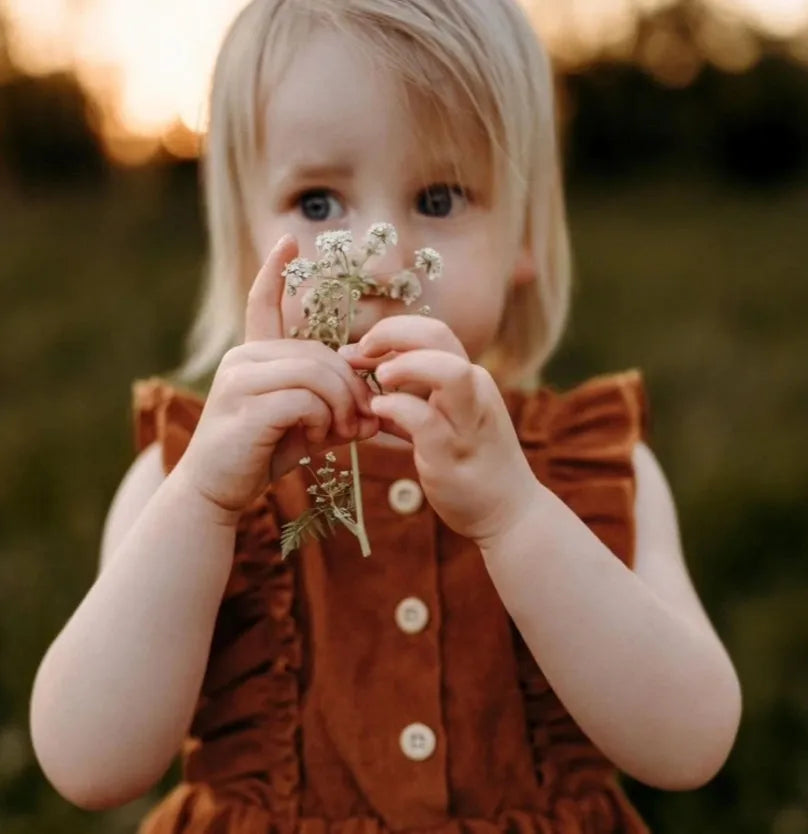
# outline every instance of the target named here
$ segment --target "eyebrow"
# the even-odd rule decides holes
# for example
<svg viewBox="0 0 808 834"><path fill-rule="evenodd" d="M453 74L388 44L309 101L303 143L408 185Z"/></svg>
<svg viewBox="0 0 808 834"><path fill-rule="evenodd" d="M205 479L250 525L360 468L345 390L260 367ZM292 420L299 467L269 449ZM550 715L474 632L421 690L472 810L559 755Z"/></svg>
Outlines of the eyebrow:
<svg viewBox="0 0 808 834"><path fill-rule="evenodd" d="M313 180L335 178L346 178L351 176L354 170L353 165L343 164L310 164L302 163L288 166L281 171L276 180L276 184L280 187L291 181L302 180Z"/></svg>

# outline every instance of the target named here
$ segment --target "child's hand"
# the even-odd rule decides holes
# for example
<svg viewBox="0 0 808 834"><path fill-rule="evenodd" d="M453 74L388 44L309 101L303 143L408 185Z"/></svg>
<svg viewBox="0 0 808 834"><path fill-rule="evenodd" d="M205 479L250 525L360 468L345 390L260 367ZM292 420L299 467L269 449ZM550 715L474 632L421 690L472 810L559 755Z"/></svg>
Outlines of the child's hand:
<svg viewBox="0 0 808 834"><path fill-rule="evenodd" d="M491 375L481 367L471 363L460 341L442 321L421 316L408 315L385 318L372 327L358 344L340 350L356 369L376 367L376 376L385 391L402 387L411 392L395 391L373 398L372 409L382 420L380 428L414 443L414 459L427 499L446 524L458 533L479 542L503 531L520 515L535 494L537 482L522 451L509 412Z"/></svg>
<svg viewBox="0 0 808 834"><path fill-rule="evenodd" d="M297 465L300 458L322 450L372 436L378 429L378 421L369 408L370 390L343 358L318 341L285 338L281 307L284 285L282 269L297 253L297 243L288 235L276 245L254 282L247 301L245 343L228 351L219 365L197 427L178 467L195 488L219 507L233 512L236 517L267 485Z"/></svg>

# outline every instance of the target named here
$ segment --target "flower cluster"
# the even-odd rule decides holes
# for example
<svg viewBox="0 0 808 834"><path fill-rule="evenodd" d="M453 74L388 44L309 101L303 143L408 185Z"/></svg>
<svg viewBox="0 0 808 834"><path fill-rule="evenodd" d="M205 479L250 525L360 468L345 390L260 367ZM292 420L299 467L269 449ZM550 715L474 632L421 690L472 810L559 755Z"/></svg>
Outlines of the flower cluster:
<svg viewBox="0 0 808 834"><path fill-rule="evenodd" d="M300 546L306 537L319 537L325 534L324 521L333 532L335 522L340 522L357 534L356 523L352 516L355 507L351 480L352 474L350 470L342 470L338 472L332 464L336 462L336 457L332 451L325 454L326 464L315 471L311 468L311 458L307 456L300 459L299 463L307 467L315 480L307 489L308 494L312 496L315 504L294 521L284 525L281 537L282 556L285 557Z"/></svg>
<svg viewBox="0 0 808 834"><path fill-rule="evenodd" d="M389 246L396 246L398 242L397 232L394 226L388 223L376 223L369 230L365 244L365 249L368 256L380 256L384 254Z"/></svg>
<svg viewBox="0 0 808 834"><path fill-rule="evenodd" d="M341 470L337 476L335 468L331 464L336 462L336 457L333 452L329 452L325 455L326 465L317 469L315 475L316 483L310 486L307 491L314 496L316 504L323 504L328 503L336 505L343 501L346 497L350 497L350 484L348 480L351 475L350 470ZM312 461L308 456L300 460L300 464L308 466Z"/></svg>
<svg viewBox="0 0 808 834"><path fill-rule="evenodd" d="M302 305L307 324L302 330L296 329L290 335L316 339L336 349L346 342L355 305L364 296L380 296L402 301L409 306L422 295L422 287L416 271L421 270L430 281L439 278L442 271L442 259L434 249L425 248L415 252L414 267L391 276L387 282L379 282L366 267L371 258L382 256L389 247L397 245L398 237L395 227L388 223L378 223L371 226L359 251L353 252L353 238L350 231L340 230L321 233L315 240L319 256L317 260L297 258L287 264L283 272L288 294L295 296L304 283L314 280L318 284L308 289ZM424 307L418 311L428 315L429 309Z"/></svg>
<svg viewBox="0 0 808 834"><path fill-rule="evenodd" d="M416 256L415 263L416 267L424 269L429 280L434 280L440 277L442 273L442 260L440 255L432 248L425 248L416 252Z"/></svg>
<svg viewBox="0 0 808 834"><path fill-rule="evenodd" d="M420 296L422 292L422 288L420 283L416 276L410 271L404 271L393 277L388 288L388 294L390 298L402 300L408 306Z"/></svg>
<svg viewBox="0 0 808 834"><path fill-rule="evenodd" d="M319 340L335 350L347 343L357 304L364 296L387 297L410 305L422 295L422 286L416 272L420 270L430 281L440 277L442 270L442 259L434 249L425 248L415 252L414 266L391 275L374 277L366 265L372 258L384 255L389 247L398 245L397 231L391 223L376 223L370 227L360 249L355 251L351 231L341 230L324 232L316 237L317 260L297 258L287 264L283 272L288 293L294 297L306 282L316 282L307 288L301 304L306 323L302 329L293 328L290 336ZM341 523L359 538L364 556L371 554L363 521L356 443L351 443L352 470L336 473L331 464L337 460L331 451L326 456L327 465L314 472L315 482L309 489L315 504L297 519L285 525L282 531L282 547L284 556L299 546L306 536L320 537L325 534L323 519L332 529L335 523ZM417 311L428 316L430 309L424 305ZM306 466L312 461L304 457L299 463Z"/></svg>

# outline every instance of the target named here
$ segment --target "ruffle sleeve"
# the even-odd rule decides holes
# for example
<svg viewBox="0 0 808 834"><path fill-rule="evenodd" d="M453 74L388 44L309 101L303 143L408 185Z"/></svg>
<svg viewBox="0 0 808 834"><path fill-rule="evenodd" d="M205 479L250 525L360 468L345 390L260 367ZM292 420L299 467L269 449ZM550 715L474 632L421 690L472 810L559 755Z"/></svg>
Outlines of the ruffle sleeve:
<svg viewBox="0 0 808 834"><path fill-rule="evenodd" d="M634 520L635 483L632 456L635 445L648 437L648 409L643 381L639 371L631 370L623 373L597 377L565 393L558 393L546 388L531 396L519 396L512 404L516 429L524 450L538 478L562 499L619 558L629 566L633 564L635 531Z"/></svg>
<svg viewBox="0 0 808 834"><path fill-rule="evenodd" d="M156 377L136 381L132 384L132 408L135 450L139 452L155 441L161 444L164 471L168 473L174 468L184 452L202 413L204 402L199 396L190 391L178 388Z"/></svg>

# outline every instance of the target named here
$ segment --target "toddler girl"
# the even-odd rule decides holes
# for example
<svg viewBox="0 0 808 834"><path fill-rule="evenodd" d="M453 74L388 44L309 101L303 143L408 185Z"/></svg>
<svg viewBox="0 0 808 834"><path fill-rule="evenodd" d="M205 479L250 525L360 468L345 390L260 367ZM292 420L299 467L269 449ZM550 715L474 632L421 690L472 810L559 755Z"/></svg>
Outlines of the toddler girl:
<svg viewBox="0 0 808 834"><path fill-rule="evenodd" d="M208 284L180 382L152 378L134 387L137 457L114 498L104 530L100 574L41 662L31 700L32 737L43 771L61 794L84 809L104 809L130 801L153 787L181 749L183 780L143 821L140 834L455 832L545 834L646 831L618 785L618 769L661 789L695 788L717 773L733 743L740 711L738 679L687 577L669 487L645 441L646 414L640 375L633 371L595 378L564 394L535 384L563 329L571 280L549 64L516 0L254 0L238 17L222 47L215 74L205 173L211 260ZM284 293L283 267L297 256L312 258L319 233L343 229L358 235L382 220L395 226L400 240L374 266L382 277L409 267L414 250L431 246L443 256L443 275L422 288L431 316L408 315L388 297L362 300L345 349L289 336L303 321L301 295ZM280 527L310 506L308 455L315 470L333 449L337 468L347 468L351 441L358 441L365 521L373 555L364 560L346 528L281 558ZM371 369L387 393L376 395L359 372ZM209 391L197 393L190 384L213 372Z"/></svg>

